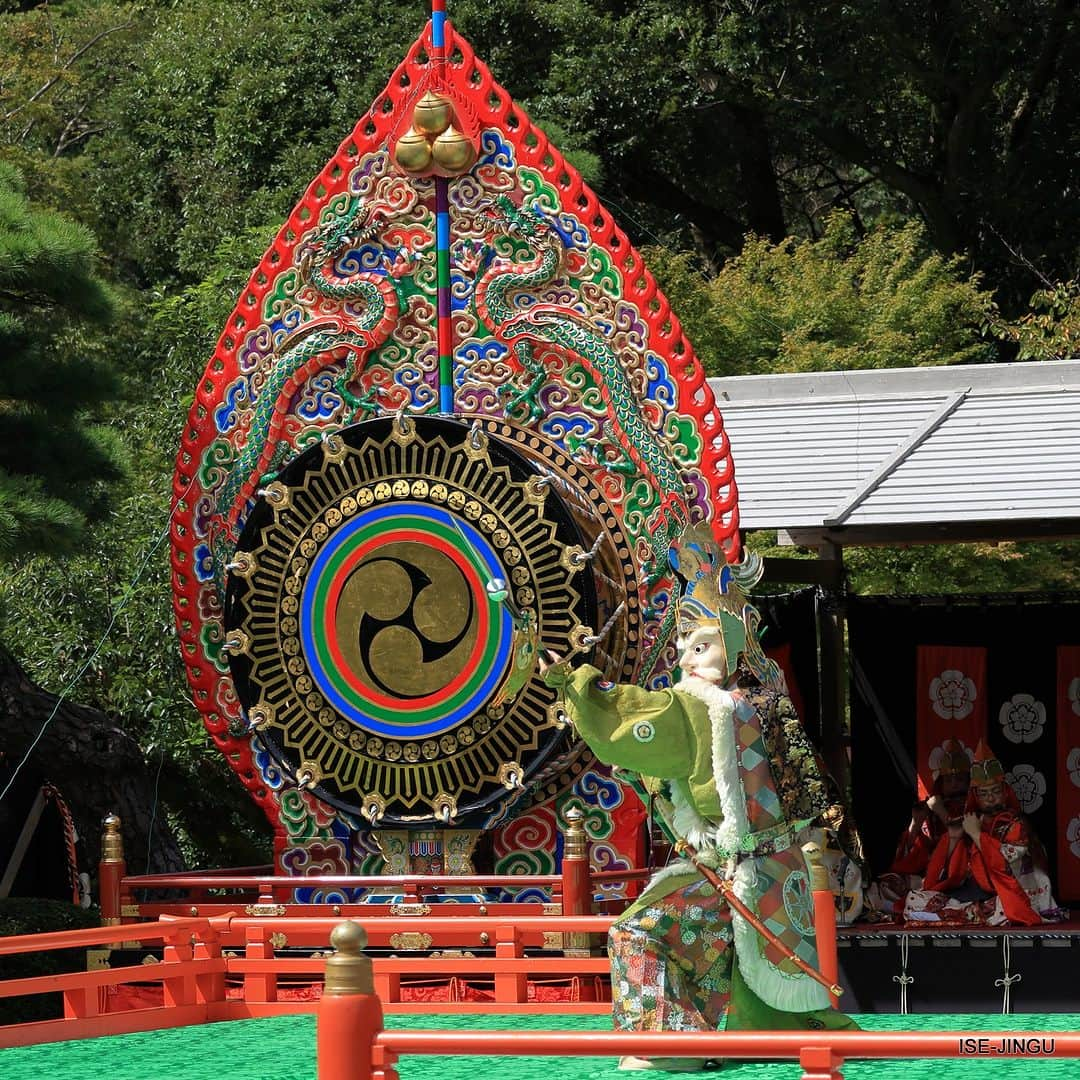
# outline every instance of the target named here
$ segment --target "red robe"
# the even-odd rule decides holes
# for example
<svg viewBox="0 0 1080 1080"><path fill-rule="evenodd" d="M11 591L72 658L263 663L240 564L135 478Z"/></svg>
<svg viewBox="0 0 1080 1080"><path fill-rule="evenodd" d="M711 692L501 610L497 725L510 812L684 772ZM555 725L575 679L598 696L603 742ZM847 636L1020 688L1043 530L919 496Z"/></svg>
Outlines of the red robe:
<svg viewBox="0 0 1080 1080"><path fill-rule="evenodd" d="M982 815L982 829L978 847L965 832L949 854L950 837L946 834L939 841L932 854L925 875L923 890L948 893L958 889L971 877L985 892L995 894L1000 898L1005 915L1011 922L1023 925L1040 925L1044 920L1031 906L1026 892L1015 876L1002 851L1003 844L1024 848L1030 848L1032 837L1023 816L1016 810L1003 809L988 815Z"/></svg>
<svg viewBox="0 0 1080 1080"><path fill-rule="evenodd" d="M936 813L928 811L919 829L913 832L909 827L900 835L893 861L885 873L925 877L930 859L939 841L946 833L946 825ZM950 815L962 812L964 796L945 800ZM940 789L940 779L936 779L933 792L943 798Z"/></svg>

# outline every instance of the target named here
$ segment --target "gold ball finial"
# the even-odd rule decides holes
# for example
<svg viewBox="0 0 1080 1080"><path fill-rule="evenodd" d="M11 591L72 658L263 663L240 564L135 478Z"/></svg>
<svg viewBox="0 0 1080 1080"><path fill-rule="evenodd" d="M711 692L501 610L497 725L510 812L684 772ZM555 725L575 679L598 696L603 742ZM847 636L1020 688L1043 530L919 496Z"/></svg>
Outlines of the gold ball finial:
<svg viewBox="0 0 1080 1080"><path fill-rule="evenodd" d="M368 940L367 932L360 924L347 919L336 926L330 935L330 942L335 951L326 961L324 993L330 995L374 994L374 986L371 960L364 953Z"/></svg>
<svg viewBox="0 0 1080 1080"><path fill-rule="evenodd" d="M407 173L419 173L428 169L432 161L432 147L427 136L411 128L397 142L394 149L394 161Z"/></svg>
<svg viewBox="0 0 1080 1080"><path fill-rule="evenodd" d="M465 172L476 160L476 151L469 139L451 124L436 138L432 149L432 153L435 163L445 171L455 173Z"/></svg>
<svg viewBox="0 0 1080 1080"><path fill-rule="evenodd" d="M451 102L445 97L429 90L423 96L415 107L413 117L413 126L417 131L430 135L439 135L447 129L453 117Z"/></svg>

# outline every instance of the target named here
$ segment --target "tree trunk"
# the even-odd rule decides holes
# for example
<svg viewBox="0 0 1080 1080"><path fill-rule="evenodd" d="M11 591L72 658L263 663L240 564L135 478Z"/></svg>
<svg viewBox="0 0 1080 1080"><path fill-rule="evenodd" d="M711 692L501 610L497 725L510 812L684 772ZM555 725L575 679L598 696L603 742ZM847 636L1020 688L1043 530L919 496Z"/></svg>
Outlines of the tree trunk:
<svg viewBox="0 0 1080 1080"><path fill-rule="evenodd" d="M173 872L184 868L184 860L161 805L155 807L156 765L148 765L138 744L101 711L65 700L54 713L58 697L39 688L30 680L13 656L0 644L0 747L13 770L26 757L24 769L52 782L59 789L71 811L87 865L79 867L95 876L100 854L101 822L110 810L120 816L129 872L142 874L147 868L148 835L153 818L153 841L149 848L149 872Z"/></svg>

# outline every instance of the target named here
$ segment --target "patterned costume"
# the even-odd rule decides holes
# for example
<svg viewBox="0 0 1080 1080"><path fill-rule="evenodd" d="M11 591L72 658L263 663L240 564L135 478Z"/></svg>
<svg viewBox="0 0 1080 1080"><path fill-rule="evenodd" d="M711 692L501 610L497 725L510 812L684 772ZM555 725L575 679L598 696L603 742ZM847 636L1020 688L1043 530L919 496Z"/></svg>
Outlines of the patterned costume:
<svg viewBox="0 0 1080 1080"><path fill-rule="evenodd" d="M826 785L788 697L752 678L749 686L730 692L712 682L691 675L672 689L654 691L603 682L597 669L585 664L573 672L563 663L548 670L548 683L561 689L567 713L599 759L658 779L648 783L668 806L671 830L688 840L705 863L725 872L733 869L736 894L802 959L816 966L812 899L798 832L830 807ZM699 1030L851 1026L847 1016L828 1009L827 991L796 968L716 896L715 890L689 863L680 861L658 873L638 900L611 929L609 945L613 974L613 1011L617 1027L632 1030Z"/></svg>

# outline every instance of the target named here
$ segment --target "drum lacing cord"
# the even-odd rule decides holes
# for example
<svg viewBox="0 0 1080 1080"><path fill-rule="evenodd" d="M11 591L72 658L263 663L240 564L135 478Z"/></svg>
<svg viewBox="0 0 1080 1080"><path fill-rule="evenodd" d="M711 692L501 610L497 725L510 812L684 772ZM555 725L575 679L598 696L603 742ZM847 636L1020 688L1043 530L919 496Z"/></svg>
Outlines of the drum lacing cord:
<svg viewBox="0 0 1080 1080"><path fill-rule="evenodd" d="M621 601L607 621L595 635L586 635L581 639L583 643L588 646L592 646L597 644L605 638L626 608L626 603Z"/></svg>

